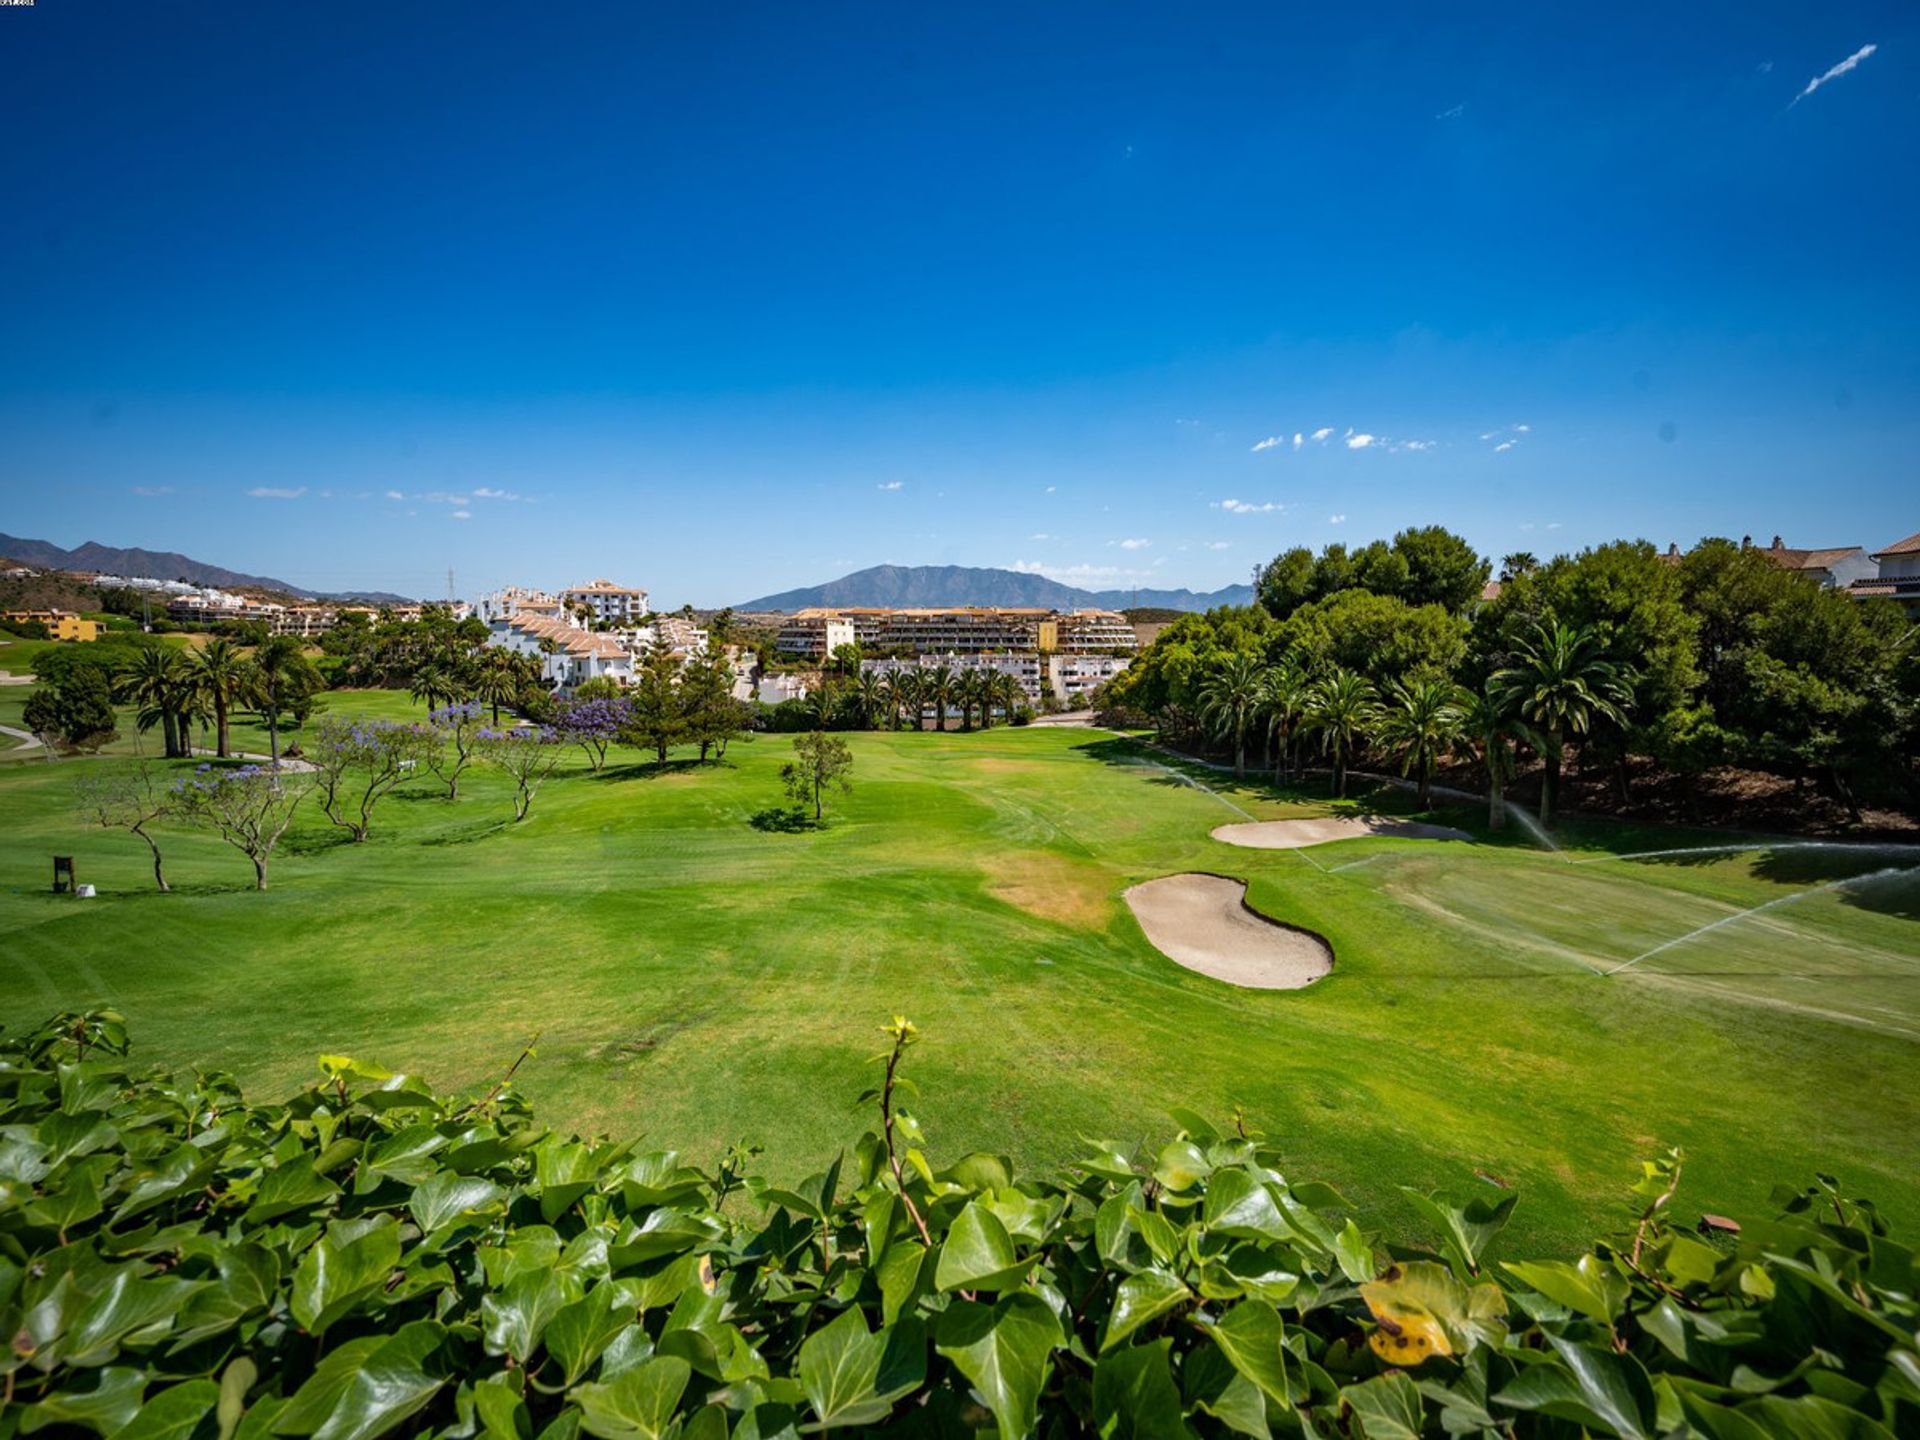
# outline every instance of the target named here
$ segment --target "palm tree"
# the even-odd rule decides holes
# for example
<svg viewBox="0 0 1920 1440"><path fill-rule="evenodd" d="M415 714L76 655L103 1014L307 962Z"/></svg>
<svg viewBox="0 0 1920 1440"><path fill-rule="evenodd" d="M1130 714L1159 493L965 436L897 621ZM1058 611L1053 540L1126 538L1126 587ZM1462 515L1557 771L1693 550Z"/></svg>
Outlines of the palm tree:
<svg viewBox="0 0 1920 1440"><path fill-rule="evenodd" d="M306 662L302 643L293 636L283 635L270 638L254 650L250 664L251 697L260 707L267 724L272 769L279 769L278 724L289 682Z"/></svg>
<svg viewBox="0 0 1920 1440"><path fill-rule="evenodd" d="M890 688L885 678L876 671L863 669L854 684L855 696L863 727L869 729L878 729L877 720L885 709Z"/></svg>
<svg viewBox="0 0 1920 1440"><path fill-rule="evenodd" d="M1390 685L1377 734L1400 758L1403 775L1418 776L1417 804L1424 810L1430 805L1432 772L1436 764L1459 740L1463 730L1465 693L1451 681L1435 679L1412 682L1402 679Z"/></svg>
<svg viewBox="0 0 1920 1440"><path fill-rule="evenodd" d="M1543 748L1499 692L1489 685L1485 690L1468 693L1462 712L1462 734L1473 744L1479 747L1481 761L1487 775L1490 829L1505 829L1507 811L1504 790L1515 769L1514 741L1524 740Z"/></svg>
<svg viewBox="0 0 1920 1440"><path fill-rule="evenodd" d="M1538 569L1540 563L1534 553L1523 551L1511 553L1501 559L1499 579L1503 584Z"/></svg>
<svg viewBox="0 0 1920 1440"><path fill-rule="evenodd" d="M921 697L934 708L937 728L940 732L945 733L948 706L953 696L955 681L955 674L946 664L938 664L921 672L923 689Z"/></svg>
<svg viewBox="0 0 1920 1440"><path fill-rule="evenodd" d="M450 703L454 699L455 681L451 671L437 659L428 659L414 668L409 679L408 690L411 698L424 704L429 711L440 708L443 702Z"/></svg>
<svg viewBox="0 0 1920 1440"><path fill-rule="evenodd" d="M992 721L992 708L996 703L1000 706L1007 721L1011 724L1016 709L1025 697L1025 692L1013 675L1002 671L989 672L982 723L990 729Z"/></svg>
<svg viewBox="0 0 1920 1440"><path fill-rule="evenodd" d="M1216 736L1232 738L1236 776L1245 775L1245 745L1247 733L1259 712L1262 698L1264 666L1258 656L1246 652L1232 652L1199 688L1200 716Z"/></svg>
<svg viewBox="0 0 1920 1440"><path fill-rule="evenodd" d="M493 648L482 654L474 675L473 688L477 699L491 706L492 724L496 729L499 725L501 704L512 704L520 692L521 680L513 654L505 649Z"/></svg>
<svg viewBox="0 0 1920 1440"><path fill-rule="evenodd" d="M963 733L969 732L974 728L973 719L976 706L982 702L983 673L976 669L969 669L961 673L956 679L955 692L961 711L961 729Z"/></svg>
<svg viewBox="0 0 1920 1440"><path fill-rule="evenodd" d="M1262 676L1259 712L1264 719L1268 736L1275 743L1274 777L1277 784L1291 771L1294 747L1306 704L1310 682L1299 662L1290 656L1265 671Z"/></svg>
<svg viewBox="0 0 1920 1440"><path fill-rule="evenodd" d="M1303 726L1304 731L1319 734L1323 752L1330 755L1334 796L1345 799L1348 762L1354 749L1363 741L1377 721L1378 713L1372 684L1361 675L1336 665L1309 689Z"/></svg>
<svg viewBox="0 0 1920 1440"><path fill-rule="evenodd" d="M163 729L165 757L176 758L188 754L189 738L187 734L190 684L182 652L169 646L149 645L140 649L116 677L116 699L138 706L136 721L142 733L159 724Z"/></svg>
<svg viewBox="0 0 1920 1440"><path fill-rule="evenodd" d="M1515 663L1496 672L1489 683L1502 702L1539 731L1545 772L1539 809L1540 825L1549 826L1557 800L1567 736L1587 734L1596 716L1624 726L1631 690L1623 668L1601 655L1597 638L1589 628L1535 622L1530 633L1515 643Z"/></svg>
<svg viewBox="0 0 1920 1440"><path fill-rule="evenodd" d="M249 682L247 661L241 652L228 640L217 637L192 654L187 663L187 671L194 689L212 707L216 724L216 753L219 758L229 758L229 710L247 694Z"/></svg>
<svg viewBox="0 0 1920 1440"><path fill-rule="evenodd" d="M889 676L889 702L891 709L890 725L893 730L898 731L907 715L911 714L914 729L920 729L920 707L919 684L917 672L910 670L896 670Z"/></svg>

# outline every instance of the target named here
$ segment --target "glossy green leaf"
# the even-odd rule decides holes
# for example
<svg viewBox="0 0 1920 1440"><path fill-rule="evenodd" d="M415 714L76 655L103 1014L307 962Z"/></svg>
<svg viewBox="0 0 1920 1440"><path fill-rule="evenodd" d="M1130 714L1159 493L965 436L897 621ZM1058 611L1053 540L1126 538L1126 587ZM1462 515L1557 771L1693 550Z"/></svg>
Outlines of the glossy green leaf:
<svg viewBox="0 0 1920 1440"><path fill-rule="evenodd" d="M581 1428L603 1440L659 1440L671 1423L678 1403L693 1373L685 1361L671 1357L655 1357L639 1364L608 1383L582 1385L573 1393L581 1409Z"/></svg>
<svg viewBox="0 0 1920 1440"><path fill-rule="evenodd" d="M1044 1301L1031 1293L1015 1292L991 1304L956 1301L939 1318L935 1349L963 1373L995 1416L1001 1440L1017 1440L1034 1430L1039 1397L1052 1370L1051 1352L1064 1341L1058 1319Z"/></svg>
<svg viewBox="0 0 1920 1440"><path fill-rule="evenodd" d="M1189 1287L1177 1276L1165 1270L1152 1267L1127 1277L1117 1288L1100 1347L1103 1352L1121 1343L1142 1326L1190 1301L1192 1297Z"/></svg>
<svg viewBox="0 0 1920 1440"><path fill-rule="evenodd" d="M959 1289L999 1290L1018 1283L1027 1268L1017 1257L1013 1242L1002 1222L982 1203L976 1200L961 1211L948 1231L940 1251L935 1274L935 1287L943 1292Z"/></svg>

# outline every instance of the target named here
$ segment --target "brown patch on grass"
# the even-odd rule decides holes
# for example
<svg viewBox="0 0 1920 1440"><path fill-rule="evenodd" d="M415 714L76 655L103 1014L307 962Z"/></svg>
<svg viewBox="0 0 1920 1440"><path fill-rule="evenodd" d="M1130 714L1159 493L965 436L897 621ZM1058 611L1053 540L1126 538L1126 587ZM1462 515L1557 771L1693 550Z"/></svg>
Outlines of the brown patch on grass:
<svg viewBox="0 0 1920 1440"><path fill-rule="evenodd" d="M1111 913L1111 884L1107 876L1095 867L1043 851L1007 851L988 860L984 866L987 892L995 898L1047 921L1104 931Z"/></svg>
<svg viewBox="0 0 1920 1440"><path fill-rule="evenodd" d="M1049 767L1043 763L1027 760L986 756L974 759L974 766L981 774L989 775L1045 774Z"/></svg>

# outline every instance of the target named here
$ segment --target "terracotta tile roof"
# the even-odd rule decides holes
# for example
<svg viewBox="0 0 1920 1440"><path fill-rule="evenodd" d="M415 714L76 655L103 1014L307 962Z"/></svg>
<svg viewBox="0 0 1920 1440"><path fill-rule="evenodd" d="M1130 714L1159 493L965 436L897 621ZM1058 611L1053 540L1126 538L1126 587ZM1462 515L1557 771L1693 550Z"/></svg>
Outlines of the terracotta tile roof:
<svg viewBox="0 0 1920 1440"><path fill-rule="evenodd" d="M1916 533L1884 547L1872 555L1876 559L1888 555L1898 555L1920 553L1920 533Z"/></svg>
<svg viewBox="0 0 1920 1440"><path fill-rule="evenodd" d="M1761 552L1781 567L1795 570L1826 569L1851 556L1863 554L1861 547L1853 546L1804 549L1785 547L1776 535L1773 544Z"/></svg>

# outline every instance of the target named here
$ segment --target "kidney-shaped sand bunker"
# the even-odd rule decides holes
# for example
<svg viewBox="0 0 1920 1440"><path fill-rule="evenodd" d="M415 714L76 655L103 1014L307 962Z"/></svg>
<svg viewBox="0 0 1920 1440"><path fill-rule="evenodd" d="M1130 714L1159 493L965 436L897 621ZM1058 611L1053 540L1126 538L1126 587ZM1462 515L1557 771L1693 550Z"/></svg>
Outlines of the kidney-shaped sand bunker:
<svg viewBox="0 0 1920 1440"><path fill-rule="evenodd" d="M1332 971L1333 955L1330 946L1318 935L1271 920L1246 907L1244 882L1214 875L1194 873L1162 877L1129 888L1124 896L1150 942L1178 965L1243 988L1294 989L1303 988Z"/></svg>

